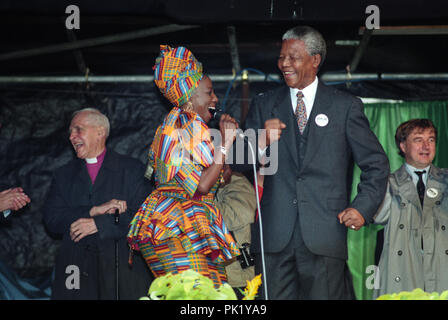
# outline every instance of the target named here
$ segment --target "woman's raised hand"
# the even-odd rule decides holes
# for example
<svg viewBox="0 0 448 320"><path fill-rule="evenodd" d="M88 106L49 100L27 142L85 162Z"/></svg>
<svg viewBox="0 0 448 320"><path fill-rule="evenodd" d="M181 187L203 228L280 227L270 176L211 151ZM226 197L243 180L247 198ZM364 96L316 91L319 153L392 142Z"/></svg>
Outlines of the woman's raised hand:
<svg viewBox="0 0 448 320"><path fill-rule="evenodd" d="M236 120L229 115L227 114L223 114L220 119L219 126L221 134L222 140L222 145L228 149L230 148L234 141L236 137L237 130L239 126Z"/></svg>

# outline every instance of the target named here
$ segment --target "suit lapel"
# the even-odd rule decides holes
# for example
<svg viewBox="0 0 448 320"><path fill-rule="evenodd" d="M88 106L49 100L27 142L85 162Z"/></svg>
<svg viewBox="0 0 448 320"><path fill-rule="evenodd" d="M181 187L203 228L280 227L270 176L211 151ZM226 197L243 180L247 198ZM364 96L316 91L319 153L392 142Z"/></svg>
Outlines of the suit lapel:
<svg viewBox="0 0 448 320"><path fill-rule="evenodd" d="M81 159L75 159L75 164L70 171L70 176L67 182L67 187L71 190L67 193L70 198L70 203L76 204L74 203L85 205L91 205L90 200L88 196L91 192L92 188L92 184L86 166L85 160Z"/></svg>
<svg viewBox="0 0 448 320"><path fill-rule="evenodd" d="M444 182L444 175L440 169L431 164L429 171L429 174L426 187L426 192L430 187L433 191L429 193L427 191L425 197L425 205L428 201L435 202L441 200L446 191L446 185ZM427 195L429 194L433 197Z"/></svg>
<svg viewBox="0 0 448 320"><path fill-rule="evenodd" d="M290 96L290 92L289 87L285 87L281 94L278 95L275 105L272 111L272 118L279 118L284 124L285 122L286 128L282 132L281 138L279 142L279 157L284 156L281 154L280 143L283 143L284 148L287 150L296 166L298 168L299 166L297 154L296 136L296 132L295 128L297 125L292 109L292 104Z"/></svg>
<svg viewBox="0 0 448 320"><path fill-rule="evenodd" d="M76 169L74 171L75 175L74 179L76 180L77 179L81 185L89 185L91 188L91 180L88 173L86 165L85 160L81 159L77 159L76 165Z"/></svg>
<svg viewBox="0 0 448 320"><path fill-rule="evenodd" d="M413 182L411 177L406 169L405 165L404 163L396 173L396 178L399 190L398 191L399 195L407 200L412 203L415 207L420 208L421 206L416 187Z"/></svg>
<svg viewBox="0 0 448 320"><path fill-rule="evenodd" d="M411 202L415 207L420 208L421 205L419 199L416 187L411 177L405 167L404 163L397 172L396 177L399 189L399 195ZM442 198L446 188L445 184L443 182L443 177L441 173L441 170L431 164L431 166L429 170L429 174L426 187L426 192L430 187L437 192L433 198L427 196L428 193L425 194L424 207L429 203L438 201Z"/></svg>
<svg viewBox="0 0 448 320"><path fill-rule="evenodd" d="M306 146L305 154L302 167L299 172L303 172L308 165L312 160L315 154L318 149L322 139L324 135L316 133L319 129L317 125L314 120L318 114L324 114L328 116L328 111L332 105L331 96L327 93L328 88L327 88L319 81L313 106L312 111L309 118L307 123L308 129L308 136Z"/></svg>

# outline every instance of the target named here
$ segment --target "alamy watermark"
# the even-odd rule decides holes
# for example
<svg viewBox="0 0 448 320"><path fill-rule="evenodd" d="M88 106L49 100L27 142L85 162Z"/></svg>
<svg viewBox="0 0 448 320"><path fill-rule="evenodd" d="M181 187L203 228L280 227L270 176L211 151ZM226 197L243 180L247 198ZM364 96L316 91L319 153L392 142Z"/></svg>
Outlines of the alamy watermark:
<svg viewBox="0 0 448 320"><path fill-rule="evenodd" d="M370 5L365 8L365 13L370 15L365 19L365 25L368 30L376 29L380 29L380 8L376 5ZM80 29L80 8L76 5L68 5L66 8L65 13L70 15L65 19L65 25L67 29Z"/></svg>
<svg viewBox="0 0 448 320"><path fill-rule="evenodd" d="M221 165L223 161L216 150L225 144L220 130L211 128L205 131L201 129L201 125L193 123L189 129L178 129L167 131L162 134L161 149L163 154L162 157L170 160L170 165L179 166L186 163L211 165L213 162ZM272 175L276 173L278 168L278 142L271 143L267 151L258 149L257 135L260 139L266 137L266 129L260 129L257 131L253 129L247 129L244 133L241 129L233 130L228 129L224 133L226 137L237 135L238 136L226 155L225 160L225 164L248 164L261 163L260 174L265 175ZM276 134L275 130L270 130L270 141L273 141ZM211 140L213 143L215 151L213 155L209 153Z"/></svg>
<svg viewBox="0 0 448 320"><path fill-rule="evenodd" d="M70 5L66 7L65 13L70 15L65 19L65 24L66 28L70 30L75 29L80 29L80 10L78 6L74 5Z"/></svg>
<svg viewBox="0 0 448 320"><path fill-rule="evenodd" d="M365 13L370 15L366 18L365 23L366 29L370 30L375 29L380 29L380 10L378 6L374 5L370 5L366 7Z"/></svg>
<svg viewBox="0 0 448 320"><path fill-rule="evenodd" d="M65 285L68 290L71 290L80 289L80 270L78 266L74 265L68 265L65 270L65 273L68 274L67 279L66 277Z"/></svg>
<svg viewBox="0 0 448 320"><path fill-rule="evenodd" d="M365 284L367 289L371 290L374 289L379 289L380 287L380 270L378 266L374 265L370 265L366 267L366 269L365 273L370 275L366 278Z"/></svg>

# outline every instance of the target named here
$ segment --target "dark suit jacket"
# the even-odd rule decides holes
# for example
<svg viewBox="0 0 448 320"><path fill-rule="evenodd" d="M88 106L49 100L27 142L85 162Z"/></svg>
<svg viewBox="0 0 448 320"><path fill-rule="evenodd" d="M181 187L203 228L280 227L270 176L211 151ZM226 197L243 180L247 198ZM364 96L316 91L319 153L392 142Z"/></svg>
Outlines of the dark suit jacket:
<svg viewBox="0 0 448 320"><path fill-rule="evenodd" d="M299 164L296 139L297 123L293 113L289 87L283 87L258 96L253 100L244 128L264 129L264 122L271 118L278 118L286 124L278 144L278 171L273 175L265 176L263 195L261 205L265 252L279 252L287 245L291 238L295 223L299 215L302 237L306 245L314 254L338 258L347 259L346 226L338 222L337 215L347 207L357 208L367 222L371 221L385 194L389 169L388 159L376 137L369 127L369 123L363 112L362 102L355 97L327 86L319 82L313 107L307 126L309 131L305 156L301 168ZM362 171L357 197L349 204L353 159ZM259 227L255 222L252 238L254 251L259 253ZM327 115L329 122L324 126L317 126L315 119L318 114Z"/></svg>
<svg viewBox="0 0 448 320"><path fill-rule="evenodd" d="M56 262L56 273L52 297L58 299L88 299L92 298L113 299L115 290L115 240L119 241L120 299L137 299L147 293L152 277L142 258L138 256L134 257L134 262L131 269L128 264L129 250L126 238L129 224L140 205L151 191L151 186L148 180L144 178L144 165L137 160L116 153L112 150L108 149L94 185L92 185L84 160L76 159L55 171L48 197L44 205L44 220L48 229L52 233L62 235L62 244ZM94 217L98 232L84 238L78 243L73 242L70 237L70 225L80 218L90 218L89 211L92 206L103 204L113 198L127 201L128 210L120 215L120 221L118 227L114 223L113 215L106 214ZM68 276L65 269L69 265L77 265L80 269L82 290L67 290L65 282ZM98 258L98 268L88 260ZM94 292L99 285L101 294L96 298Z"/></svg>
<svg viewBox="0 0 448 320"><path fill-rule="evenodd" d="M5 219L3 211L0 211L0 224L7 223L7 222L12 215L13 213L12 211Z"/></svg>

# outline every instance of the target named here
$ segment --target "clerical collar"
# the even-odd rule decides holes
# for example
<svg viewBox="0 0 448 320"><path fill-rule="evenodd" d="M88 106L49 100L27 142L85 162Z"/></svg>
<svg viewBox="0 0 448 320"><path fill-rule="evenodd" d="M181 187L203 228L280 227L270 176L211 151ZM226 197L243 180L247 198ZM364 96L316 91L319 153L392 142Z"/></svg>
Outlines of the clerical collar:
<svg viewBox="0 0 448 320"><path fill-rule="evenodd" d="M103 152L97 157L91 158L85 158L86 163L89 164L95 164L99 162L97 161L101 161L103 159L106 152L106 147Z"/></svg>
<svg viewBox="0 0 448 320"><path fill-rule="evenodd" d="M94 164L98 162L96 157L94 158L86 158L85 161L89 164Z"/></svg>

